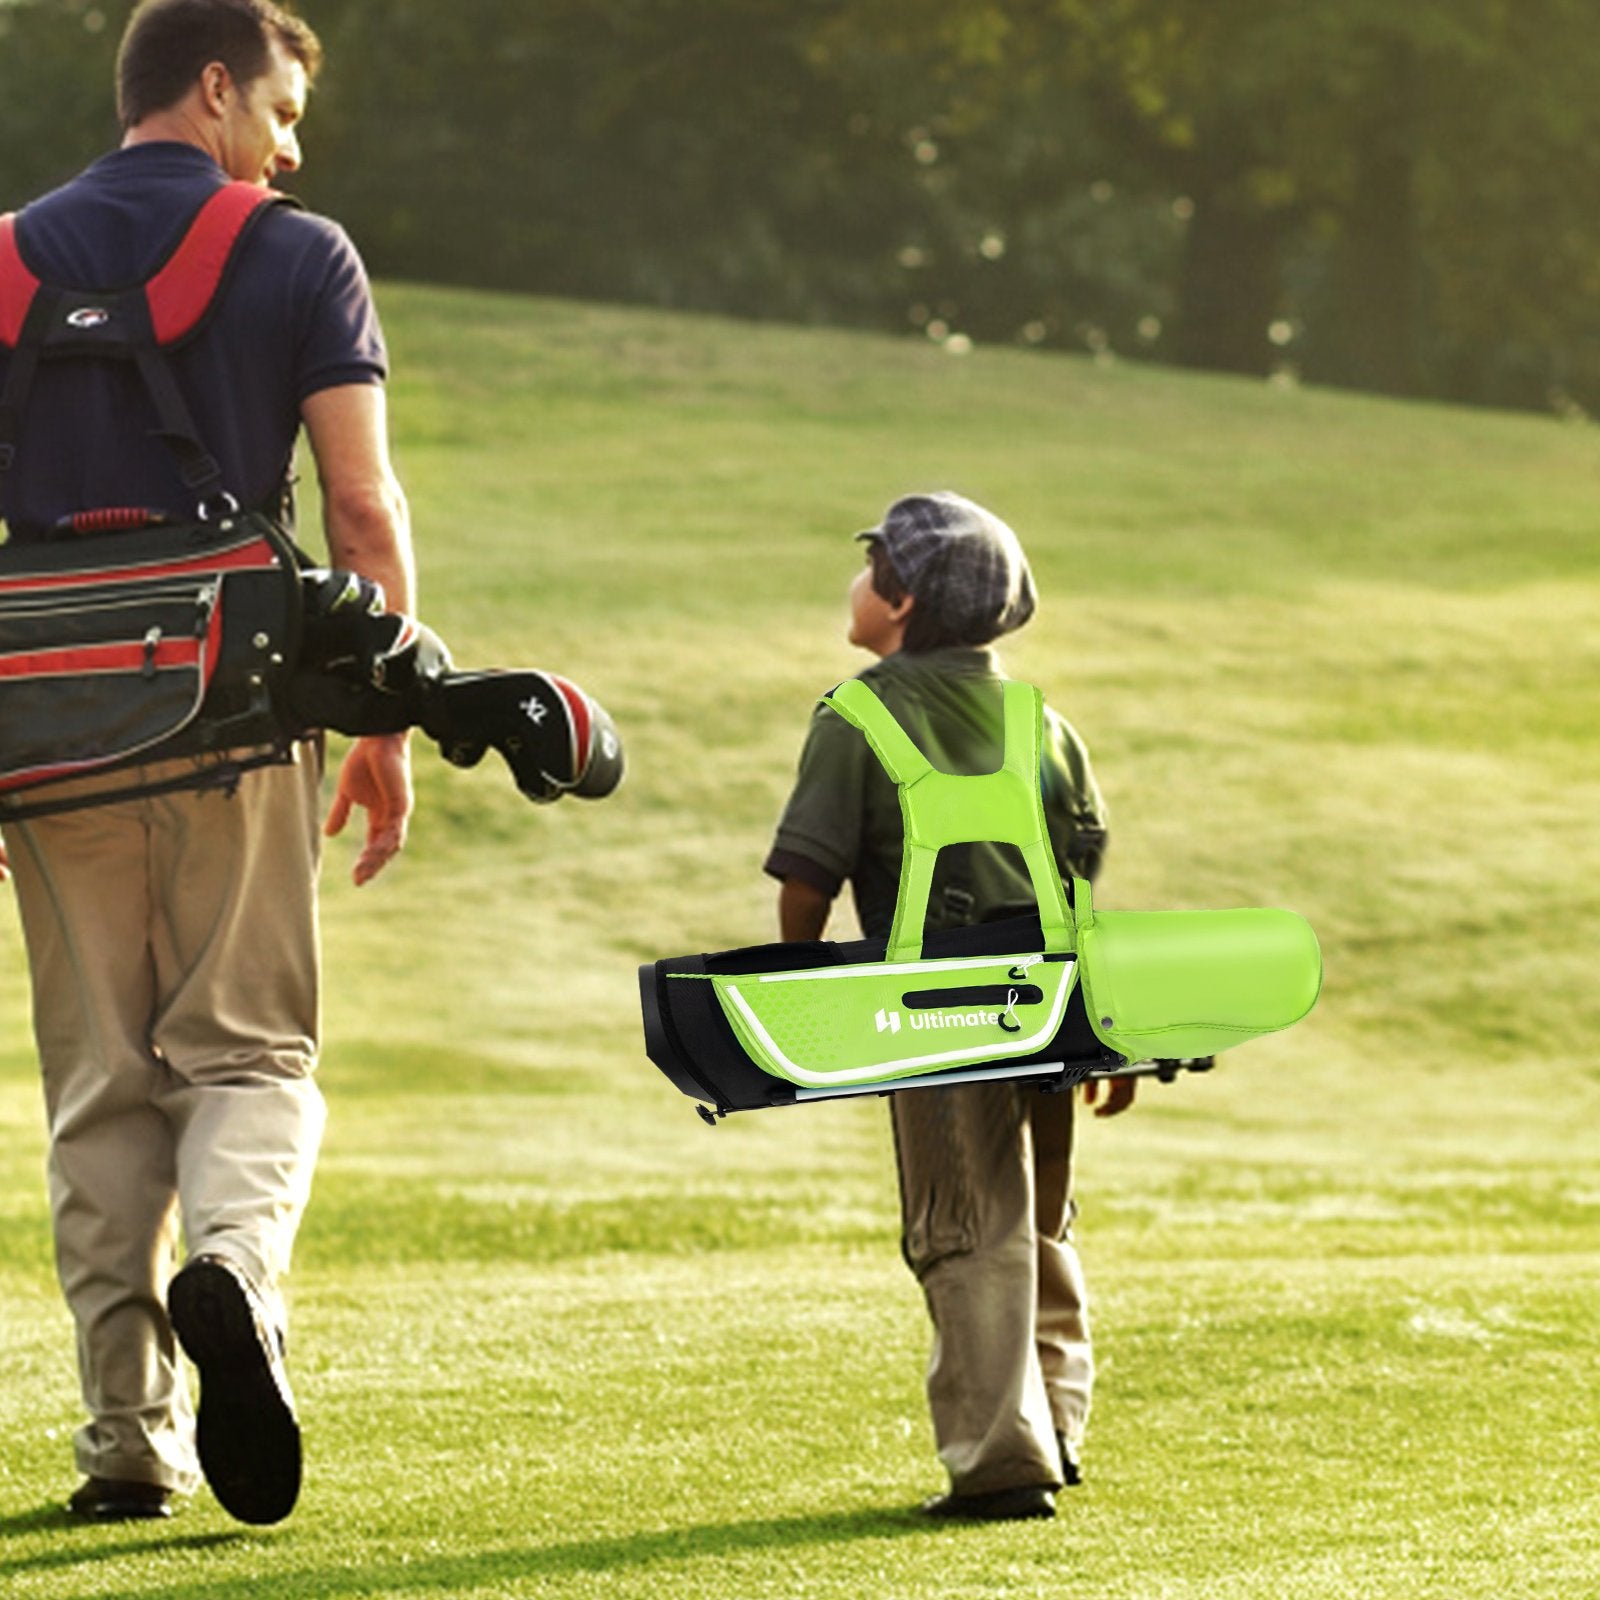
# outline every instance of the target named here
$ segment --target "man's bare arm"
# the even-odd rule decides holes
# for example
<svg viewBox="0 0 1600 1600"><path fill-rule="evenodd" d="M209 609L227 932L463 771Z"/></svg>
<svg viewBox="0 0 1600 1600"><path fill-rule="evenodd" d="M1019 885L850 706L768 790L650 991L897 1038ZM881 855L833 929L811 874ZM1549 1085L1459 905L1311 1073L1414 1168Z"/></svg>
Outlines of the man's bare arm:
<svg viewBox="0 0 1600 1600"><path fill-rule="evenodd" d="M352 384L321 390L304 400L302 411L321 486L330 563L335 567L355 571L382 584L391 610L410 611L415 603L415 576L408 507L389 455L385 392L379 384Z"/></svg>
<svg viewBox="0 0 1600 1600"><path fill-rule="evenodd" d="M331 565L360 573L382 585L390 609L410 611L415 603L415 574L407 504L389 457L384 390L374 383L324 389L306 399L301 408L322 489L325 529ZM367 812L367 837L352 874L358 886L372 879L403 847L413 803L407 733L358 738L346 756L324 829L330 837L342 831L354 807Z"/></svg>

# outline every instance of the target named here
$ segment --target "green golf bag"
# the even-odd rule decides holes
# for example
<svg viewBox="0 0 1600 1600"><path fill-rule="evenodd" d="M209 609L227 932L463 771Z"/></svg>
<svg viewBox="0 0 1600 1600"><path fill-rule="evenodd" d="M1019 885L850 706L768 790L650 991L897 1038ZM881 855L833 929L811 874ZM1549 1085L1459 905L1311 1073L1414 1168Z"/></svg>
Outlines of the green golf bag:
<svg viewBox="0 0 1600 1600"><path fill-rule="evenodd" d="M887 940L768 945L660 960L639 968L647 1055L708 1116L813 1099L987 1079L1032 1078L1046 1089L1141 1071L1140 1062L1205 1061L1223 1049L1289 1026L1310 1011L1321 986L1321 953L1309 923L1291 911L1253 909L1141 913L1096 911L1085 879L1064 885L1053 859L1039 792L1043 696L1023 682L1004 685L1005 760L996 773L964 777L935 770L865 682L850 679L823 700L860 730L898 788L906 839L895 916ZM1038 914L929 933L923 931L937 853L946 846L983 841L1012 844L1020 850L1038 903Z"/></svg>

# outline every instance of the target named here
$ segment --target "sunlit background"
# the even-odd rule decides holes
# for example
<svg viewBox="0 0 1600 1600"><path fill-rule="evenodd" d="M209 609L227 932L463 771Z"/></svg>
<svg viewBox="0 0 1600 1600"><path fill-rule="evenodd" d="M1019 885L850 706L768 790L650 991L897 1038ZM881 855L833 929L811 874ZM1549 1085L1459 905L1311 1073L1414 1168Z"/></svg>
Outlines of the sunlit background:
<svg viewBox="0 0 1600 1600"><path fill-rule="evenodd" d="M836 0L451 0L320 0L308 13L330 48L295 190L348 225L378 276L902 331L961 355L978 344L1005 342L1471 402L1569 412L1600 407L1600 9L1563 0L1314 0L892 0L868 6ZM0 0L0 205L15 206L114 141L106 83L128 0Z"/></svg>

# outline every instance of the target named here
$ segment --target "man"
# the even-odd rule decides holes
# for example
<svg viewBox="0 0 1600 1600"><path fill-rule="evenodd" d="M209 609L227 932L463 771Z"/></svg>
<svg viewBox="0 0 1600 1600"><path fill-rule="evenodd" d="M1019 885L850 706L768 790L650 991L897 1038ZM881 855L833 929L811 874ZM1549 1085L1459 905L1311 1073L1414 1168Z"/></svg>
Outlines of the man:
<svg viewBox="0 0 1600 1600"><path fill-rule="evenodd" d="M49 1177L59 1276L74 1318L88 1423L75 1436L83 1482L69 1509L95 1519L165 1516L203 1473L225 1508L246 1522L276 1522L292 1508L300 1480L300 1438L283 1366L282 1278L306 1200L325 1113L313 1076L319 1025L315 887L321 745L304 741L294 761L243 772L234 790L169 793L7 824L0 870L14 873L29 959L50 1137ZM269 206L243 241L209 323L169 361L205 444L246 509L283 506L296 433L304 424L322 485L330 562L380 582L394 608L411 608L413 575L406 504L389 462L384 402L385 350L359 258L336 225L289 206ZM206 199L230 179L263 185L301 165L297 128L322 51L309 27L268 0L143 0L128 24L117 63L122 146L19 215L15 242L29 269L46 282L101 289L146 280L160 267ZM42 537L61 517L99 506L151 506L188 521L195 512L173 459L153 434L153 407L129 363L79 359L41 364L21 422L14 465L0 484L0 510L15 540ZM402 849L412 801L406 734L356 740L343 765L324 831L336 834L357 806L369 822L354 876L364 884ZM191 1412L177 1355L180 1343L200 1371L198 1420ZM62 792L128 784L126 771L58 786ZM137 769L141 782L189 768L176 758ZM176 1274L180 1221L188 1262Z"/></svg>

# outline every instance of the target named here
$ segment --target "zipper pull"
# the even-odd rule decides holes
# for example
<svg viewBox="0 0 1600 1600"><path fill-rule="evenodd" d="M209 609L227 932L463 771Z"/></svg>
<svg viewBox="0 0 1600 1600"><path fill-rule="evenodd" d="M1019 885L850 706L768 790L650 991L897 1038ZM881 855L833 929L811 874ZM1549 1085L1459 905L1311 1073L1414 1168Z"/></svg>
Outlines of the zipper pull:
<svg viewBox="0 0 1600 1600"><path fill-rule="evenodd" d="M196 598L197 606L194 632L196 637L202 637L207 633L211 619L219 599L220 589L220 581L213 581L201 586Z"/></svg>
<svg viewBox="0 0 1600 1600"><path fill-rule="evenodd" d="M140 675L146 679L153 679L156 674L156 652L162 636L162 631L159 625L153 625L147 631L144 637L144 659Z"/></svg>

